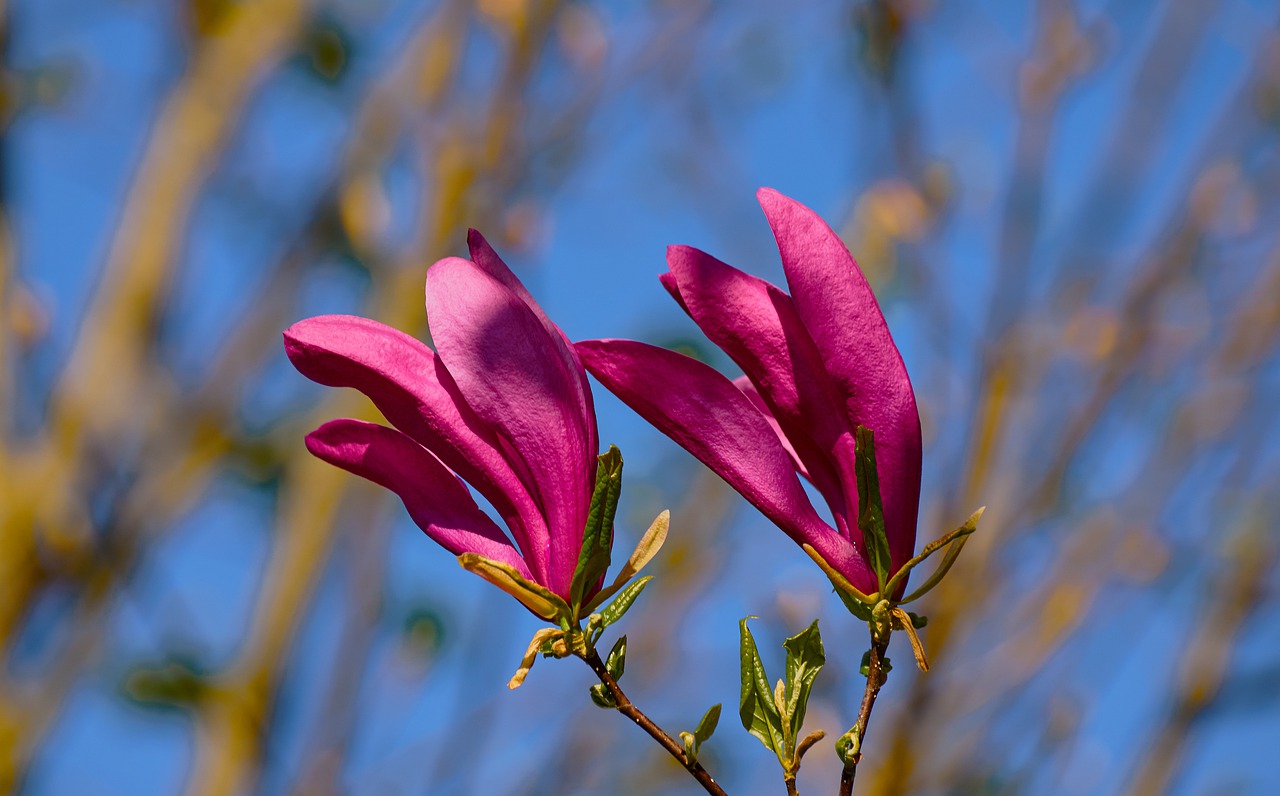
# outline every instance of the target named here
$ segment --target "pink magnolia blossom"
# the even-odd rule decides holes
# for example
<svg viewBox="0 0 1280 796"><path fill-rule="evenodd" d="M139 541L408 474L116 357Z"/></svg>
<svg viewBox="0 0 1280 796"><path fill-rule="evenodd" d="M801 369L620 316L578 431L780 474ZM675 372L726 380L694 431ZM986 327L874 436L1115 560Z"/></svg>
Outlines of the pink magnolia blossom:
<svg viewBox="0 0 1280 796"><path fill-rule="evenodd" d="M908 375L872 291L840 238L812 210L772 189L761 189L757 195L776 239L791 295L693 248L673 245L667 252L669 270L660 281L708 337L735 361L746 375L733 382L705 364L677 353L626 339L578 342L577 349L588 370L629 406L712 469L798 543L810 545L830 566L867 595L878 589L858 525L858 492L855 473L855 430L860 424L874 431L879 480L893 572L911 557L914 547L921 475L921 432L915 399ZM827 502L835 528L818 516L796 474L806 477Z"/></svg>
<svg viewBox="0 0 1280 796"><path fill-rule="evenodd" d="M303 375L326 386L356 388L370 398L394 428L352 419L333 420L312 432L305 441L312 455L389 489L400 497L412 518L427 535L455 555L475 553L513 568L521 576L568 601L595 483L598 443L592 396L577 352L480 234L473 230L468 237L471 259L445 258L428 269L425 307L436 352L412 336L367 318L338 315L311 317L292 326L283 334L288 358ZM475 502L465 484L487 499L504 521L515 544Z"/></svg>

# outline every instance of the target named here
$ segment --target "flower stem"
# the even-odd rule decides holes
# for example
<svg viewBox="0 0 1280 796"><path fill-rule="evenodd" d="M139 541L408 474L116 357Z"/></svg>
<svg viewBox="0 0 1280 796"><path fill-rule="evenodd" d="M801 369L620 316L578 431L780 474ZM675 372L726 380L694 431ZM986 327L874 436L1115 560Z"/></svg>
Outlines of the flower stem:
<svg viewBox="0 0 1280 796"><path fill-rule="evenodd" d="M714 796L727 796L707 770L697 761L690 761L681 745L659 727L629 699L601 660L597 652L593 650L584 656L579 656L589 665L617 703L617 710L636 724L656 741L689 772L706 791Z"/></svg>
<svg viewBox="0 0 1280 796"><path fill-rule="evenodd" d="M842 771L839 794L843 796L852 796L856 768L861 758L861 745L864 739L872 710L885 678L882 668L889 640L886 638L881 641L873 642L869 658L867 681L854 732L859 744L858 752L854 753Z"/></svg>

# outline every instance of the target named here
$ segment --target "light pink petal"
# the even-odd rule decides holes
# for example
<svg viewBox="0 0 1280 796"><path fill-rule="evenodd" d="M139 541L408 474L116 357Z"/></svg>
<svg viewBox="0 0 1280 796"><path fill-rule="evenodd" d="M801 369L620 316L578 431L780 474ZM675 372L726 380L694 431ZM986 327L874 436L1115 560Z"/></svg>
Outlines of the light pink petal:
<svg viewBox="0 0 1280 796"><path fill-rule="evenodd" d="M489 427L468 408L450 374L431 349L411 336L373 320L353 316L331 315L310 318L293 325L284 334L286 351L292 363L304 376L327 386L356 388L368 396L392 424L426 447L484 496L507 522L540 579L546 568L541 556L529 553L548 548L548 533L541 512L500 451Z"/></svg>
<svg viewBox="0 0 1280 796"><path fill-rule="evenodd" d="M524 561L493 521L477 506L463 482L426 449L403 433L387 427L352 419L338 419L325 424L306 437L308 451L318 458L389 489L400 497L413 520L431 538L455 555L471 552L511 565L527 578L532 577Z"/></svg>
<svg viewBox="0 0 1280 796"><path fill-rule="evenodd" d="M837 390L825 371L821 357L789 297L768 282L740 271L699 250L683 246L668 247L667 261L686 309L708 338L733 358L754 385L815 485L838 519L846 518L847 495L856 500L856 481L853 477L853 435L846 422Z"/></svg>
<svg viewBox="0 0 1280 796"><path fill-rule="evenodd" d="M757 194L776 239L795 305L843 398L850 426L863 425L874 431L888 540L895 565L910 557L914 548L921 473L921 439L919 417L909 377L873 293L839 236L809 208L767 187Z"/></svg>
<svg viewBox="0 0 1280 796"><path fill-rule="evenodd" d="M831 528L813 510L789 458L769 424L734 384L709 366L676 352L628 340L592 340L577 343L578 352L588 370L606 387L637 413L704 463L797 542L810 544L835 568L857 585L866 586L872 580L866 563L854 545Z"/></svg>
<svg viewBox="0 0 1280 796"><path fill-rule="evenodd" d="M584 420L578 399L580 375L572 371L559 351L561 337L546 328L524 300L473 262L459 258L445 258L429 268L427 279L427 316L438 351L472 410L507 443L503 452L542 510L551 532L546 586L561 596L567 596L577 559L593 486L597 451L592 448L593 431Z"/></svg>
<svg viewBox="0 0 1280 796"><path fill-rule="evenodd" d="M557 351L570 371L578 375L579 381L577 395L579 408L583 416L583 425L589 431L588 447L593 451L599 450L593 400L587 376L570 341L560 328L551 321L523 284L510 269L483 236L474 228L468 231L468 246L471 260L487 273L508 288L527 305L549 333L560 340Z"/></svg>

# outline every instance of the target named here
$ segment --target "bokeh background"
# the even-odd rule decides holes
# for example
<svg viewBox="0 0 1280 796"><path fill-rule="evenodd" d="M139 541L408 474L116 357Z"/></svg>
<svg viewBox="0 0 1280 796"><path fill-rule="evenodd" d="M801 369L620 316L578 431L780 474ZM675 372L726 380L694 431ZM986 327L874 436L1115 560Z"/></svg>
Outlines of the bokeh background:
<svg viewBox="0 0 1280 796"><path fill-rule="evenodd" d="M307 456L301 437L324 419L372 412L362 396L312 386L287 366L278 333L295 319L324 312L360 313L426 337L421 282L434 258L463 253L466 227L484 230L570 337L627 336L692 349L729 371L657 284L666 243L690 243L777 282L782 272L753 190L767 184L808 203L842 233L875 287L915 383L927 442L920 538L929 540L987 504L985 521L948 580L923 604L934 672L918 676L902 638L870 729L859 794L1280 794L1280 608L1276 603L1280 388L1280 5L1272 0L1040 0L1036 2L679 0L10 0L0 4L0 219L0 792L31 794L645 794L698 792L694 783L630 723L589 703L590 672L576 660L539 662L522 690L504 688L537 622L422 536L390 496ZM648 592L629 617L628 692L666 729L689 729L712 701L727 710L703 757L732 794L782 792L775 761L737 725L737 619L750 613L769 669L781 669L781 641L818 616L829 654L806 725L837 735L854 722L866 636L804 554L696 462L597 389L602 442L619 443L628 462L617 548L627 551L660 508L673 509L673 531ZM805 759L802 792L835 792L839 765L826 741Z"/></svg>

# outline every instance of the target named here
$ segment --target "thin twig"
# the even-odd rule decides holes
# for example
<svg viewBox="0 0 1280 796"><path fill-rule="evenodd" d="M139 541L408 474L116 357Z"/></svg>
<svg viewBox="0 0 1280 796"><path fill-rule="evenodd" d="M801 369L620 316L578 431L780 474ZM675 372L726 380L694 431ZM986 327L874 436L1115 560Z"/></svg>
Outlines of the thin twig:
<svg viewBox="0 0 1280 796"><path fill-rule="evenodd" d="M728 796L698 761L690 761L680 744L659 727L630 700L621 689L614 677L610 674L597 653L593 650L582 659L591 667L601 682L609 691L617 705L617 710L630 719L653 738L697 780L707 792L716 796Z"/></svg>
<svg viewBox="0 0 1280 796"><path fill-rule="evenodd" d="M867 682L854 731L860 747L843 769L839 792L840 796L851 796L857 767L862 755L861 746L864 740L871 713L885 678L881 671L887 648L887 638L884 641L873 643L870 653L867 678Z"/></svg>

